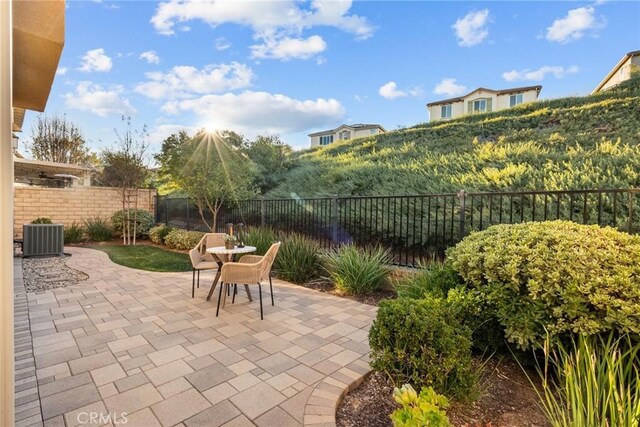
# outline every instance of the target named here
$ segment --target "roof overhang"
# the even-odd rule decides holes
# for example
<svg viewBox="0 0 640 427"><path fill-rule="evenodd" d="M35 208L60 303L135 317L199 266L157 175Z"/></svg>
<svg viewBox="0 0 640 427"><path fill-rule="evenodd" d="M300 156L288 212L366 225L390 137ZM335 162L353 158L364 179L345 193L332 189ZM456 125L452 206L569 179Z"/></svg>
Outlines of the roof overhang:
<svg viewBox="0 0 640 427"><path fill-rule="evenodd" d="M14 164L19 167L23 169L35 170L52 172L67 171L76 171L74 172L83 171L88 172L93 170L89 167L81 165L61 163L45 161L34 160L14 157Z"/></svg>
<svg viewBox="0 0 640 427"><path fill-rule="evenodd" d="M13 0L13 105L17 108L39 111L44 111L59 62L64 44L65 28L65 0Z"/></svg>
<svg viewBox="0 0 640 427"><path fill-rule="evenodd" d="M22 130L22 126L24 121L25 113L25 109L21 108L13 108L13 124L12 131L15 132L21 132Z"/></svg>
<svg viewBox="0 0 640 427"><path fill-rule="evenodd" d="M602 89L602 88L611 78L622 66L627 60L632 58L636 56L640 56L640 50L629 52L622 57L622 58L616 65L604 78L592 92L593 95Z"/></svg>

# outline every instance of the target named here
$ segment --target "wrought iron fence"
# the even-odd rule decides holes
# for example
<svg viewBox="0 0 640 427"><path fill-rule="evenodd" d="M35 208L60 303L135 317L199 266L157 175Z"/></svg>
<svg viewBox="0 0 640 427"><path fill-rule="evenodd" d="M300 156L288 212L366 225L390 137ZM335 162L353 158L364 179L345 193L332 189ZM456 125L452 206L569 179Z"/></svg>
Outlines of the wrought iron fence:
<svg viewBox="0 0 640 427"><path fill-rule="evenodd" d="M587 224L610 226L633 233L640 231L640 214L637 209L640 199L640 189L604 189L600 190L538 191L483 193L461 191L457 193L398 196L380 196L244 200L223 207L218 215L216 231L222 231L225 223L243 223L249 227L268 226L280 231L295 231L317 239L325 248L344 243L353 243L359 245L381 244L390 250L398 265L415 265L420 259L436 255L442 255L447 248L455 244L471 232L485 229L491 225L562 219ZM195 205L188 199L158 197L156 201L156 221L181 228L204 231L209 230ZM206 223L211 223L210 213L203 212Z"/></svg>

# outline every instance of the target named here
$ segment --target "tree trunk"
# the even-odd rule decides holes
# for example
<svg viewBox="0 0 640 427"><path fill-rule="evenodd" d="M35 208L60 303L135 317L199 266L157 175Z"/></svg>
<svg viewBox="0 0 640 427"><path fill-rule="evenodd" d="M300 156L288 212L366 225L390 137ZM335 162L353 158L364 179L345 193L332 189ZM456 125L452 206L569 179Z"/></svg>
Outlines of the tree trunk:
<svg viewBox="0 0 640 427"><path fill-rule="evenodd" d="M126 191L127 190L123 189L122 196L122 206L123 212L122 231L123 245L126 245L126 226L124 217L126 210L125 212L126 200Z"/></svg>
<svg viewBox="0 0 640 427"><path fill-rule="evenodd" d="M137 224L138 204L138 190L136 187L134 198L134 213L133 234L133 243L134 247L136 245L137 231Z"/></svg>

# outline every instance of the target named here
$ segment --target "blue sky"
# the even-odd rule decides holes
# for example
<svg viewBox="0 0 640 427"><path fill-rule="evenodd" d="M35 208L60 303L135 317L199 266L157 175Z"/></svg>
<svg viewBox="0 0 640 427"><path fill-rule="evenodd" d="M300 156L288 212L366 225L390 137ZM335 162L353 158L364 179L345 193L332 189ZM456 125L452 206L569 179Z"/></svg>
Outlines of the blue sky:
<svg viewBox="0 0 640 427"><path fill-rule="evenodd" d="M64 114L79 126L94 151L112 145L123 114L132 115L134 127L148 126L153 151L157 151L163 138L179 129L233 129L249 137L274 132L296 148L307 148L309 132L336 127L342 123L380 123L389 130L429 120L425 103L462 94L480 86L498 89L542 83L542 98L588 94L626 52L640 49L640 2L448 2L316 1L199 2L187 0L160 2L113 2L105 1L68 1L65 47L45 114ZM36 113L28 113L21 138L28 140Z"/></svg>

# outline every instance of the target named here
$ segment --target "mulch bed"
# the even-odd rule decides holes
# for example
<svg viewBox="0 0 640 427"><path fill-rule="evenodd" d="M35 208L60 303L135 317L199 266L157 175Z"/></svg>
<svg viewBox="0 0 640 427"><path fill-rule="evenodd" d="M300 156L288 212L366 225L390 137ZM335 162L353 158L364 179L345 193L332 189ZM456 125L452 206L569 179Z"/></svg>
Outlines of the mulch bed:
<svg viewBox="0 0 640 427"><path fill-rule="evenodd" d="M391 290L380 290L368 295L350 296L343 295L336 289L334 284L327 278L324 277L313 281L302 284L304 287L321 292L330 294L357 301L369 305L378 306L380 301L387 299L395 299L397 296L395 291Z"/></svg>
<svg viewBox="0 0 640 427"><path fill-rule="evenodd" d="M485 365L482 379L480 383L481 395L473 404L452 403L447 413L452 426L485 427L545 427L549 426L537 402L537 395L522 369L514 361L490 359ZM385 374L373 372L360 386L345 396L337 410L337 427L387 427L392 425L389 416L397 407L392 397L394 386ZM533 378L537 378L535 372L527 372Z"/></svg>

